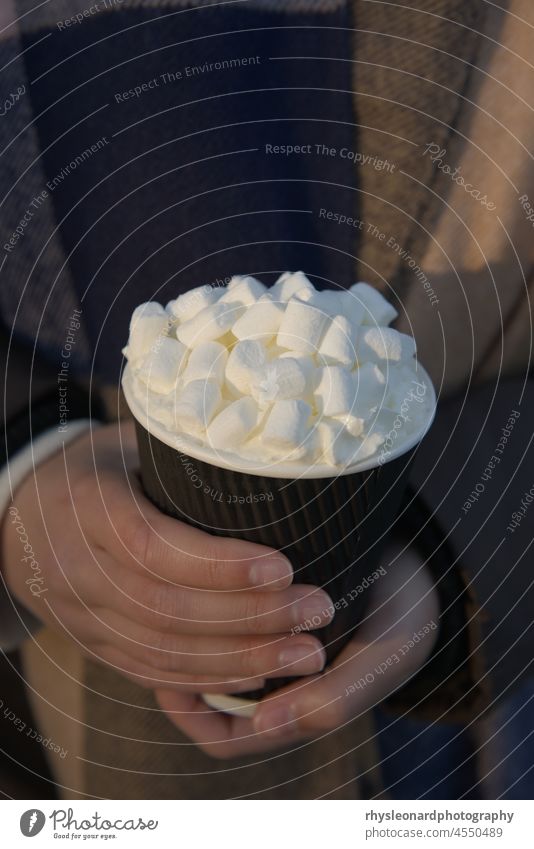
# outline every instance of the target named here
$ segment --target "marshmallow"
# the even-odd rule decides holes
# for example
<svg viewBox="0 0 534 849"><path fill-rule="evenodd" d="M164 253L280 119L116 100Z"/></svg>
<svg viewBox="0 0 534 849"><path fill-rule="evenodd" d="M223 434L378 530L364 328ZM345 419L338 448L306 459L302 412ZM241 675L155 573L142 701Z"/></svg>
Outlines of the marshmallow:
<svg viewBox="0 0 534 849"><path fill-rule="evenodd" d="M324 290L311 292L307 290L298 293L298 297L302 300L312 303L329 317L333 317L342 312L340 305L340 292L333 290L328 289Z"/></svg>
<svg viewBox="0 0 534 849"><path fill-rule="evenodd" d="M259 287L262 287L262 291L265 292L267 287L251 275L233 275L228 282L226 286L223 290L223 294L227 291L231 290L241 285L243 281L250 281L254 284L258 284Z"/></svg>
<svg viewBox="0 0 534 849"><path fill-rule="evenodd" d="M227 284L223 290L223 294L228 291L240 284L244 277L243 275L234 275L228 280Z"/></svg>
<svg viewBox="0 0 534 849"><path fill-rule="evenodd" d="M329 417L338 416L352 412L356 391L353 375L342 366L326 366L320 370L320 377L315 393L319 410L325 416Z"/></svg>
<svg viewBox="0 0 534 849"><path fill-rule="evenodd" d="M270 340L262 340L266 356L267 361L271 361L279 358L286 354L294 357L298 356L297 352L288 351L287 349L279 347L276 343L276 337L271 337Z"/></svg>
<svg viewBox="0 0 534 849"><path fill-rule="evenodd" d="M192 318L177 327L176 336L185 345L190 348L198 345L202 342L216 340L225 334L242 313L244 309L243 305L230 303L217 303L203 309Z"/></svg>
<svg viewBox="0 0 534 849"><path fill-rule="evenodd" d="M130 362L136 362L146 356L154 346L159 344L160 340L166 336L169 328L169 316L161 305L156 302L147 302L140 305L134 310L130 323L128 344L122 351Z"/></svg>
<svg viewBox="0 0 534 849"><path fill-rule="evenodd" d="M354 340L354 331L351 322L343 315L336 315L328 325L320 345L318 353L318 359L319 363L334 364L340 364L351 370L356 360L356 350Z"/></svg>
<svg viewBox="0 0 534 849"><path fill-rule="evenodd" d="M250 340L244 340L236 343L229 356L225 369L226 384L234 394L250 394L251 383L256 379L259 372L266 362L266 356L264 348L258 341Z"/></svg>
<svg viewBox="0 0 534 849"><path fill-rule="evenodd" d="M362 435L365 427L365 419L357 416L351 413L347 413L334 417L334 419L343 426L347 433L354 437L358 437Z"/></svg>
<svg viewBox="0 0 534 849"><path fill-rule="evenodd" d="M172 391L176 385L179 374L184 364L188 349L178 341L169 337L161 337L153 349L144 360L142 365L136 372L137 377L152 390L157 393L166 394Z"/></svg>
<svg viewBox="0 0 534 849"><path fill-rule="evenodd" d="M383 403L387 389L385 376L377 365L370 363L364 363L352 373L355 390L355 398L350 411L352 415L360 418L367 419L376 412L379 406Z"/></svg>
<svg viewBox="0 0 534 849"><path fill-rule="evenodd" d="M276 452L290 453L293 460L302 457L307 451L306 441L310 433L308 424L311 413L311 408L307 403L301 400L281 400L274 403L266 420L260 436L260 440L263 446Z"/></svg>
<svg viewBox="0 0 534 849"><path fill-rule="evenodd" d="M288 272L283 273L278 279L270 291L275 301L287 302L290 298L298 293L303 294L306 290L313 294L316 291L313 285L302 271L292 273Z"/></svg>
<svg viewBox="0 0 534 849"><path fill-rule="evenodd" d="M347 318L355 328L363 323L367 312L364 306L351 290L342 290L337 293L339 308L338 312Z"/></svg>
<svg viewBox="0 0 534 849"><path fill-rule="evenodd" d="M381 408L377 413L367 424L367 435L371 436L375 434L381 436L386 443L389 443L388 448L390 449L395 446L396 442L401 439L403 435L411 430L411 422L398 415L398 413L389 409Z"/></svg>
<svg viewBox="0 0 534 849"><path fill-rule="evenodd" d="M385 440L384 436L380 433L370 433L364 437L354 456L355 461L360 461L373 455L377 451L380 446L384 444Z"/></svg>
<svg viewBox="0 0 534 849"><path fill-rule="evenodd" d="M243 397L231 403L219 413L212 421L207 430L207 439L209 444L216 449L230 448L241 445L247 441L252 430L256 427L258 416L258 410L253 400L248 397Z"/></svg>
<svg viewBox="0 0 534 849"><path fill-rule="evenodd" d="M380 292L365 282L358 282L350 287L350 291L363 306L365 310L363 324L370 325L387 325L396 318L398 314L394 307L384 298Z"/></svg>
<svg viewBox="0 0 534 849"><path fill-rule="evenodd" d="M416 370L401 363L399 366L393 366L389 371L387 393L384 405L387 409L409 415L411 419L416 419L425 412L425 402L428 395L428 389L424 380L418 375Z"/></svg>
<svg viewBox="0 0 534 849"><path fill-rule="evenodd" d="M211 380L220 385L224 379L225 366L228 356L226 347L215 341L203 342L192 350L186 367L182 377L183 383L186 384L194 380Z"/></svg>
<svg viewBox="0 0 534 849"><path fill-rule="evenodd" d="M280 358L266 364L261 370L256 381L251 384L251 394L261 409L276 401L295 398L303 398L306 394L307 381L305 372L299 361L294 358Z"/></svg>
<svg viewBox="0 0 534 849"><path fill-rule="evenodd" d="M278 332L284 313L283 305L272 300L271 296L265 295L255 303L248 307L244 313L235 323L232 328L232 333L239 339L262 339L266 342Z"/></svg>
<svg viewBox="0 0 534 849"><path fill-rule="evenodd" d="M245 306L249 306L258 301L260 297L266 293L266 288L261 282L250 276L241 277L240 281L230 287L220 298L221 303L240 303Z"/></svg>
<svg viewBox="0 0 534 849"><path fill-rule="evenodd" d="M319 459L333 466L344 466L348 465L354 461L355 455L361 444L361 440L352 438L346 434L342 424L333 420L322 419L317 426L317 430L319 445Z"/></svg>
<svg viewBox="0 0 534 849"><path fill-rule="evenodd" d="M386 360L396 362L403 360L410 360L415 354L416 350L415 341L412 337L388 327L370 327L360 329L357 341L357 356L360 361L374 361L378 362Z"/></svg>
<svg viewBox="0 0 534 849"><path fill-rule="evenodd" d="M137 386L137 391L134 391L136 398L146 411L148 417L157 421L170 430L176 427L176 422L174 412L174 393L167 395L162 395L153 393L143 384L139 383Z"/></svg>
<svg viewBox="0 0 534 849"><path fill-rule="evenodd" d="M346 467L366 459L374 454L380 446L384 443L384 439L381 435L373 434L360 438L349 437L328 421L323 419L318 426L322 455L321 459L331 465L338 467Z"/></svg>
<svg viewBox="0 0 534 849"><path fill-rule="evenodd" d="M197 380L187 384L179 394L174 412L176 420L184 430L195 433L205 430L221 405L221 393L217 384L211 381Z"/></svg>
<svg viewBox="0 0 534 849"><path fill-rule="evenodd" d="M217 302L220 296L220 290L209 285L203 285L189 291L172 300L167 304L166 309L173 317L181 322L189 321L202 310L212 305Z"/></svg>
<svg viewBox="0 0 534 849"><path fill-rule="evenodd" d="M277 337L277 343L280 347L309 354L313 354L318 350L328 316L315 301L314 295L308 302L302 300L299 296L295 296L288 302Z"/></svg>
<svg viewBox="0 0 534 849"><path fill-rule="evenodd" d="M313 359L311 356L294 351L290 351L283 349L278 353L278 359L295 359L299 364L305 374L308 388L312 391L314 389L317 377L317 368Z"/></svg>
<svg viewBox="0 0 534 849"><path fill-rule="evenodd" d="M388 453L396 450L408 436L421 428L428 416L428 411L423 398L418 398L413 386L399 405L398 410L381 407L371 421L367 423L367 434L369 438L381 438L384 448Z"/></svg>
<svg viewBox="0 0 534 849"><path fill-rule="evenodd" d="M384 325L398 315L377 290L362 282L348 290L317 290L302 272L283 274L269 291L251 276L233 276L225 289L202 286L168 303L167 311L154 302L140 305L132 316L129 342L124 352L128 359L133 395L143 411L171 432L223 453L226 449L252 462L294 460L326 463L337 469L382 453L381 462L428 422L434 397L417 365L414 340Z"/></svg>
<svg viewBox="0 0 534 849"><path fill-rule="evenodd" d="M366 314L366 310L362 303L358 300L352 292L345 290L332 290L328 289L313 293L306 291L298 293L300 298L307 301L313 298L317 306L328 315L333 318L337 315L342 315L349 319L351 323L355 328L362 324Z"/></svg>

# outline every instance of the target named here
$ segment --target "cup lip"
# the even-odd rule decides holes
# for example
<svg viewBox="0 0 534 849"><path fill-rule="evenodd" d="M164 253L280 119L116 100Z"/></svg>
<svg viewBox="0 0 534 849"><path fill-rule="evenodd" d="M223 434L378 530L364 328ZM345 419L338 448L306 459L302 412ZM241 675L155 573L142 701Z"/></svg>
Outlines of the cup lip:
<svg viewBox="0 0 534 849"><path fill-rule="evenodd" d="M259 702L258 700L233 695L204 693L202 696L203 701L210 707L214 709L231 715L249 718L253 717Z"/></svg>
<svg viewBox="0 0 534 849"><path fill-rule="evenodd" d="M411 451L423 438L429 429L435 417L437 403L435 389L427 371L418 363L417 367L430 392L428 416L422 426L388 453L387 459L380 463L378 452L347 467L334 467L327 464L311 464L307 466L297 462L273 463L261 466L256 462L229 452L216 452L211 448L191 439L187 434L172 433L160 423L151 418L134 396L132 385L134 379L129 364L125 366L122 377L122 386L125 398L130 411L139 424L152 436L179 453L186 455L195 460L233 472L279 479L314 479L333 478L363 472L385 465Z"/></svg>

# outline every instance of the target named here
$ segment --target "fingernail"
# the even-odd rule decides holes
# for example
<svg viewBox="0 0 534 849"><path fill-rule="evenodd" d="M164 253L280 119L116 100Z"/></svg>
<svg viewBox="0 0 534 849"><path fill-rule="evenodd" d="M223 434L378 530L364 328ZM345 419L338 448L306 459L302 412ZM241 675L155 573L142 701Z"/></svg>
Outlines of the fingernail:
<svg viewBox="0 0 534 849"><path fill-rule="evenodd" d="M236 692L241 692L252 691L258 689L262 689L265 684L265 678L258 678L256 679L237 679L228 682L234 687Z"/></svg>
<svg viewBox="0 0 534 849"><path fill-rule="evenodd" d="M334 610L332 602L330 598L325 592L319 590L311 594L306 596L293 605L293 615L295 623L304 629L308 630L322 626L332 619Z"/></svg>
<svg viewBox="0 0 534 849"><path fill-rule="evenodd" d="M296 718L288 705L274 705L265 709L255 715L253 721L254 727L257 732L264 733L270 736L277 737L284 736L291 732L296 730L297 726Z"/></svg>
<svg viewBox="0 0 534 849"><path fill-rule="evenodd" d="M257 561L252 564L249 575L251 585L270 590L287 587L291 582L293 575L292 569L290 564L285 558L266 558Z"/></svg>
<svg viewBox="0 0 534 849"><path fill-rule="evenodd" d="M323 669L325 662L325 655L322 647L315 647L308 644L294 644L286 647L280 652L278 660L281 667L292 667L292 671L301 674L309 674L318 672Z"/></svg>

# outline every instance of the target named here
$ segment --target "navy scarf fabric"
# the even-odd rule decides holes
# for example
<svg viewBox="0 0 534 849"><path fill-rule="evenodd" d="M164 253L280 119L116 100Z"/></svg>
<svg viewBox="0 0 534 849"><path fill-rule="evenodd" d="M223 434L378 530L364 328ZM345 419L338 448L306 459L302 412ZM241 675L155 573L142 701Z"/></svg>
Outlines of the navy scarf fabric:
<svg viewBox="0 0 534 849"><path fill-rule="evenodd" d="M237 273L251 273L269 284L283 270L304 270L321 289L352 284L358 233L356 227L336 221L335 215L356 216L357 169L352 157L357 143L352 108L350 21L347 7L325 14L288 14L223 6L177 12L137 9L93 16L65 30L56 26L44 40L42 31L24 36L25 62L46 182L70 270L79 303L90 354L81 367L90 369L92 352L97 376L106 381L117 380L131 311L139 302L154 299L164 303L192 286L219 281ZM49 327L58 318L45 312L43 322ZM60 356L51 347L43 352L51 359ZM30 286L46 286L48 281L36 278ZM59 345L63 334L63 325L57 327Z"/></svg>

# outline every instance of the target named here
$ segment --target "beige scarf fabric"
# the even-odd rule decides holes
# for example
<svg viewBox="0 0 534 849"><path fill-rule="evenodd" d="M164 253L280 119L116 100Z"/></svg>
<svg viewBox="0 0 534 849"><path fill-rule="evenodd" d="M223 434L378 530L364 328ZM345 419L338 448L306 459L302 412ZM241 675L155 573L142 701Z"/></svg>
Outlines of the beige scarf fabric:
<svg viewBox="0 0 534 849"><path fill-rule="evenodd" d="M532 226L520 198L534 198L534 171L531 151L534 99L534 70L530 60L534 11L528 0L516 0L505 5L441 1L412 4L356 3L356 20L369 32L355 36L355 93L360 123L360 148L396 163L395 173L362 169L362 219L386 235L384 240L366 229L359 251L359 274L400 299L400 327L416 335L419 355L441 392L448 395L466 387L469 381L523 373L531 355L531 322L527 291L533 279L534 245ZM416 6L421 11L402 9L403 5ZM428 291L432 291L440 303L432 302ZM482 32L478 40L472 30Z"/></svg>

